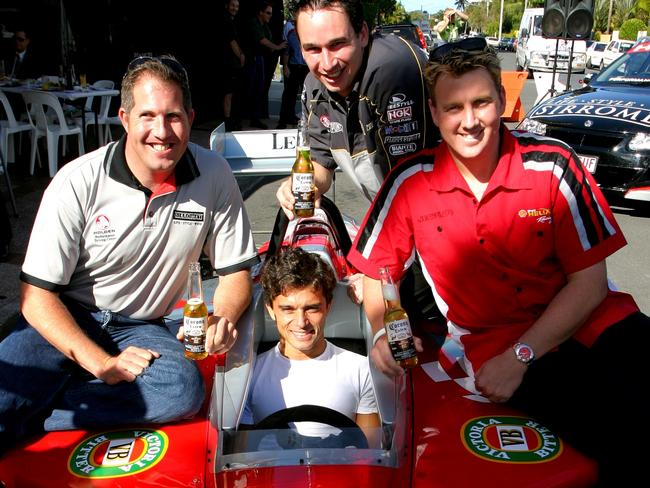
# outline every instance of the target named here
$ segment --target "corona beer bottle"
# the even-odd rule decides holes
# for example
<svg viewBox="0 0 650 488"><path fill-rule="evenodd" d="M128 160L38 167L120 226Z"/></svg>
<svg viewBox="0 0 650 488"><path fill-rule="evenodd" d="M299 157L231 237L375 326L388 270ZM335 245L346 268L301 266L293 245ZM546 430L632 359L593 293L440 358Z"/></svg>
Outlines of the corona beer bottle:
<svg viewBox="0 0 650 488"><path fill-rule="evenodd" d="M203 297L200 268L200 262L192 262L189 266L187 303L184 308L183 316L185 356L190 359L199 360L206 358L208 356L205 345L208 313Z"/></svg>
<svg viewBox="0 0 650 488"><path fill-rule="evenodd" d="M292 168L291 175L291 187L294 198L294 214L298 217L310 217L314 215L315 203L314 168L310 158L310 149L306 138L305 129L302 119L298 126L296 146L297 151L296 160Z"/></svg>
<svg viewBox="0 0 650 488"><path fill-rule="evenodd" d="M385 303L384 324L389 346L394 359L403 368L410 368L418 365L418 360L409 319L407 314L400 304L397 287L390 276L388 268L380 268L380 276L383 298Z"/></svg>

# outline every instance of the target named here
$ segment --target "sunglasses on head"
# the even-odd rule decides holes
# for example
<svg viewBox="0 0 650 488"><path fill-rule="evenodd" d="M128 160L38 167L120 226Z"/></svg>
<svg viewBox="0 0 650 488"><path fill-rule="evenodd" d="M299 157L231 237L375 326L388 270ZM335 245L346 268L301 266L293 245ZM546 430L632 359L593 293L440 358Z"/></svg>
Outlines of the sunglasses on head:
<svg viewBox="0 0 650 488"><path fill-rule="evenodd" d="M461 40L444 44L439 46L430 52L429 61L439 62L447 55L454 51L462 52L472 54L483 52L487 49L487 43L484 37L470 37Z"/></svg>
<svg viewBox="0 0 650 488"><path fill-rule="evenodd" d="M156 61L160 62L168 67L176 74L186 81L188 80L187 72L180 62L171 57L163 55L158 57L150 56L140 56L134 59L129 64L125 76L138 67L150 61Z"/></svg>

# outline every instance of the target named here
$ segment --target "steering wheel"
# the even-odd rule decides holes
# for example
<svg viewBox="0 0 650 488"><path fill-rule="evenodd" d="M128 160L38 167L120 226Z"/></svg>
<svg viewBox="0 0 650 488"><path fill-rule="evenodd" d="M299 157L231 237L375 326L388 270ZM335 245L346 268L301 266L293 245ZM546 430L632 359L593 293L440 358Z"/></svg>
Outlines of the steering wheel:
<svg viewBox="0 0 650 488"><path fill-rule="evenodd" d="M364 433L354 421L342 413L327 407L307 404L280 410L268 416L256 424L252 430L276 430L276 439L279 445L286 449L290 449L298 447L326 447L330 448L339 447L355 447L363 449L368 449L368 442ZM337 435L331 435L324 439L302 435L289 428L289 422L306 422L304 421L323 423L341 429L341 433ZM290 435L281 435L285 432ZM261 438L257 441L258 445Z"/></svg>

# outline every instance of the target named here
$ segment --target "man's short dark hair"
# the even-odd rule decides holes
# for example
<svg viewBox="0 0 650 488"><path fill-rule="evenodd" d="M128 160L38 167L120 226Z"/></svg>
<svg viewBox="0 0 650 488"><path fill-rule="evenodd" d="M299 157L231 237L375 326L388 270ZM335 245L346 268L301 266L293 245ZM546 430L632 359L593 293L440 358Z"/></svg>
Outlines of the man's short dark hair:
<svg viewBox="0 0 650 488"><path fill-rule="evenodd" d="M297 0L294 5L293 16L297 25L298 13L303 10L317 10L329 8L339 8L345 12L349 19L354 30L357 34L361 32L365 21L362 4L360 0Z"/></svg>
<svg viewBox="0 0 650 488"><path fill-rule="evenodd" d="M261 283L265 293L265 301L270 307L275 298L292 290L300 290L306 288L311 288L315 291L322 291L327 304L331 303L336 283L336 278L332 269L318 255L307 252L300 248L286 248L277 255L267 258L261 274Z"/></svg>

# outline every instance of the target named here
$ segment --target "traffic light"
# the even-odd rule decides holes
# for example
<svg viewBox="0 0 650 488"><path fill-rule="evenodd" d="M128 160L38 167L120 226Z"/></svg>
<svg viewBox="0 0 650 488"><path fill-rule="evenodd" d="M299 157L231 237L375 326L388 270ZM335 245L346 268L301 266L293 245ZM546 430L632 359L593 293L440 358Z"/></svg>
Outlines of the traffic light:
<svg viewBox="0 0 650 488"><path fill-rule="evenodd" d="M545 0L544 14L542 21L542 32L544 37L551 38L580 39L585 39L590 37L593 21L594 0Z"/></svg>

